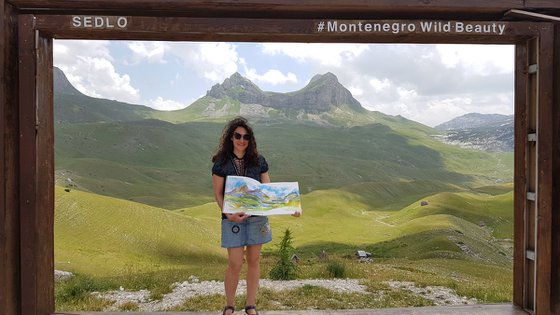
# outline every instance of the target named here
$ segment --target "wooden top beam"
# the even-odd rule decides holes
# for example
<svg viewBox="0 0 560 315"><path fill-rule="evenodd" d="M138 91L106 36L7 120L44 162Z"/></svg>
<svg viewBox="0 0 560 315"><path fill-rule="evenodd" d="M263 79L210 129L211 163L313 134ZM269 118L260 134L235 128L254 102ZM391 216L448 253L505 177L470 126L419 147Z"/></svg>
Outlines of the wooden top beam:
<svg viewBox="0 0 560 315"><path fill-rule="evenodd" d="M239 17L282 18L286 17L297 18L327 18L331 17L344 18L348 17L377 19L382 18L392 18L396 19L411 18L449 18L472 19L501 19L504 13L511 9L534 10L541 12L548 10L560 10L560 2L556 0L437 0L328 0L192 0L188 1L180 0L75 0L71 1L61 0L5 0L21 10L36 13L40 12L67 13L77 14L81 12L94 12L102 10L107 14L110 10L120 14L135 15L157 14L171 16L214 17Z"/></svg>
<svg viewBox="0 0 560 315"><path fill-rule="evenodd" d="M422 31L423 22L402 20L328 20L284 19L199 18L179 17L119 17L111 16L103 17L60 15L44 15L36 15L35 27L48 36L59 39L96 39L141 40L200 41L237 41L260 42L311 42L334 43L339 42L372 43L463 43L512 44L521 37L537 36L539 31L532 23L520 22L468 22L435 21L428 23L440 25L431 31ZM494 32L480 33L474 32L474 25ZM450 31L443 31L448 26Z"/></svg>

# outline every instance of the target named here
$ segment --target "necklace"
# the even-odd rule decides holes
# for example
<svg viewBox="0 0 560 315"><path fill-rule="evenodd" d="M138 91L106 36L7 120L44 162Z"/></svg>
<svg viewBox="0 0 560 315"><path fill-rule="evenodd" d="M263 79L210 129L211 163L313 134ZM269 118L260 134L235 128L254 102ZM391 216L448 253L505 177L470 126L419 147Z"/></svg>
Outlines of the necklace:
<svg viewBox="0 0 560 315"><path fill-rule="evenodd" d="M232 163L234 167L235 173L236 171L237 176L246 176L246 170L244 156L243 158L239 158L234 154L233 153L232 159Z"/></svg>

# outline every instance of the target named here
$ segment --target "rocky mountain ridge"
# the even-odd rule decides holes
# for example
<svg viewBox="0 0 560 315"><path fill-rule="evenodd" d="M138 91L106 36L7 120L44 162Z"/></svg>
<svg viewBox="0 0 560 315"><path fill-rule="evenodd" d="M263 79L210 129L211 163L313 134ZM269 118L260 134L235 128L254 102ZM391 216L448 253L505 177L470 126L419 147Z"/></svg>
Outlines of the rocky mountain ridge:
<svg viewBox="0 0 560 315"><path fill-rule="evenodd" d="M352 96L351 92L340 83L335 75L329 72L322 75L315 75L310 81L308 85L298 91L287 93L266 92L262 90L251 81L236 72L222 83L214 85L207 93L206 96L221 99L228 97L238 101L244 104L256 104L281 110L303 110L310 113L320 113L327 112L335 108L347 107L355 111L361 112L365 110L356 99Z"/></svg>
<svg viewBox="0 0 560 315"><path fill-rule="evenodd" d="M436 136L436 138L443 142L463 147L493 152L512 152L514 149L514 117L512 115L469 113L434 127L438 129L447 131L444 135Z"/></svg>
<svg viewBox="0 0 560 315"><path fill-rule="evenodd" d="M491 114L469 113L464 115L459 116L439 125L435 126L436 129L443 130L460 130L478 128L497 126L506 123L510 123L513 119L513 115Z"/></svg>

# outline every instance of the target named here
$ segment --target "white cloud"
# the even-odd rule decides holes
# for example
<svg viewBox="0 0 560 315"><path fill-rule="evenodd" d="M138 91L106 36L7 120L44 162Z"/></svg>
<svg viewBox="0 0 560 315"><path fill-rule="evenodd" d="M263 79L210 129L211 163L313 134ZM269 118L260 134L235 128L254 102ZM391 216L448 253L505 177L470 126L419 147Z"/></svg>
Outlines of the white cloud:
<svg viewBox="0 0 560 315"><path fill-rule="evenodd" d="M265 83L273 85L280 85L288 83L297 83L298 81L296 75L289 71L286 75L279 70L275 69L271 69L266 72L262 75L259 75L255 69L249 69L245 68L245 76L254 83L258 85L260 83Z"/></svg>
<svg viewBox="0 0 560 315"><path fill-rule="evenodd" d="M376 78L372 78L371 80L370 78L369 84L376 92L380 92L390 87L392 83L386 78L385 78L382 80L380 80Z"/></svg>
<svg viewBox="0 0 560 315"><path fill-rule="evenodd" d="M235 45L228 43L170 43L168 47L170 53L181 59L184 63L185 67L199 76L201 76L213 83L220 83L226 78L238 71L238 63L241 62L236 49Z"/></svg>
<svg viewBox="0 0 560 315"><path fill-rule="evenodd" d="M515 53L514 46L510 45L435 45L438 52L444 65L448 67L455 67L460 64L465 71L472 71L479 74L504 73L511 73Z"/></svg>
<svg viewBox="0 0 560 315"><path fill-rule="evenodd" d="M180 102L179 102L172 100L163 99L162 97L158 96L157 98L149 101L147 105L148 106L155 109L159 110L168 111L182 109L186 107L186 105Z"/></svg>
<svg viewBox="0 0 560 315"><path fill-rule="evenodd" d="M141 42L136 41L132 42L129 42L127 46L132 52L131 61L130 63L135 64L145 61L152 63L166 63L165 58L164 60L166 49L166 43L162 42Z"/></svg>
<svg viewBox="0 0 560 315"><path fill-rule="evenodd" d="M358 97L362 96L364 94L364 90L361 88L360 87L348 86L347 88L355 98Z"/></svg>
<svg viewBox="0 0 560 315"><path fill-rule="evenodd" d="M54 65L60 68L66 75L68 79L80 92L93 97L99 97L118 100L123 102L136 103L140 100L139 91L131 85L130 78L127 74L121 74L117 73L113 64L113 58L110 53L108 41L64 41L56 40L54 46Z"/></svg>
<svg viewBox="0 0 560 315"><path fill-rule="evenodd" d="M353 44L299 44L277 43L264 43L266 44L261 44L263 53L270 56L283 55L288 56L302 63L309 62L317 63L323 66L331 66L340 67L346 62L351 61L369 49L367 45Z"/></svg>

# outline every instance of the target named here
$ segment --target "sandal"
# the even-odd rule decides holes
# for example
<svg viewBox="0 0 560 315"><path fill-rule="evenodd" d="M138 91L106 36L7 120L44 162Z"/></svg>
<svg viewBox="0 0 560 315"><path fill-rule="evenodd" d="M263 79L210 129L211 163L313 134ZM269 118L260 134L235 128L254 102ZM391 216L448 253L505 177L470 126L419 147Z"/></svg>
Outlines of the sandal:
<svg viewBox="0 0 560 315"><path fill-rule="evenodd" d="M235 310L236 309L232 306L225 306L224 311L223 309L223 314L221 315L226 315L226 313L229 309L230 310L233 312L231 313L232 315Z"/></svg>
<svg viewBox="0 0 560 315"><path fill-rule="evenodd" d="M257 312L256 306L252 305L250 306L246 306L245 309L245 313L249 315L259 315L258 310ZM248 310L253 310L251 309L255 310L255 313L253 314L248 312Z"/></svg>

